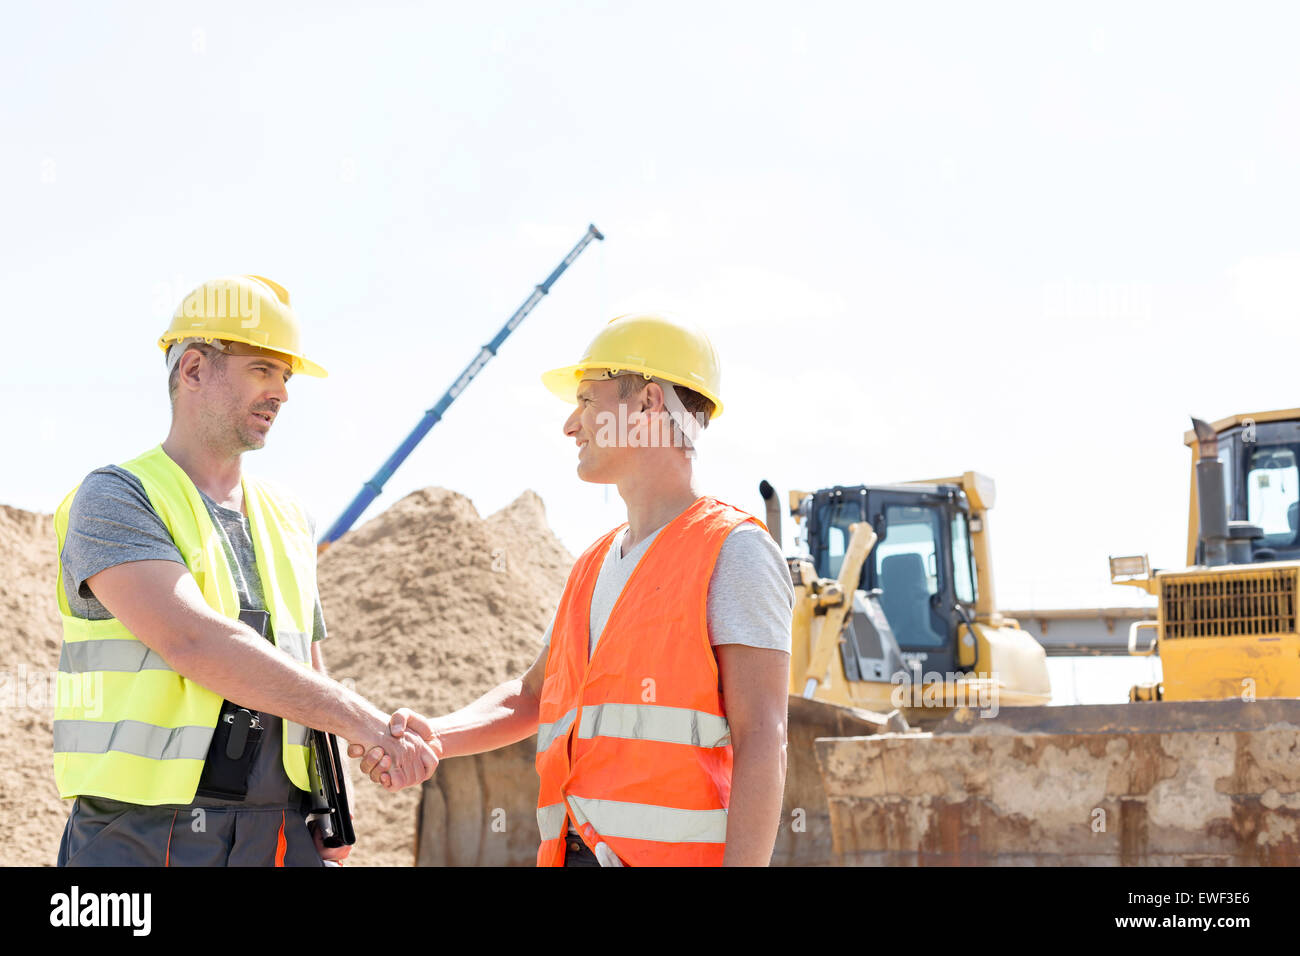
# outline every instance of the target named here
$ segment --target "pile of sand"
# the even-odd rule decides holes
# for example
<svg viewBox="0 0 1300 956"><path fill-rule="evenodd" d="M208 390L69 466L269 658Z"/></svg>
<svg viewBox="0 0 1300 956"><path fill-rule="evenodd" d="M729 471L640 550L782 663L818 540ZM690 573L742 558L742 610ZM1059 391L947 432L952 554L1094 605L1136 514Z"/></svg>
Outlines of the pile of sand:
<svg viewBox="0 0 1300 956"><path fill-rule="evenodd" d="M56 601L57 564L55 554L55 538L51 517L0 505L0 818L8 825L9 835L0 845L0 865L37 865L54 863L69 804L59 799L52 774L51 699L61 644L61 627Z"/></svg>
<svg viewBox="0 0 1300 956"><path fill-rule="evenodd" d="M409 496L338 542L323 555L318 578L329 637L322 650L332 678L354 680L357 691L386 711L405 705L432 716L463 706L502 681L519 676L534 659L573 560L547 526L541 498L528 491L503 510L483 520L465 496L439 489L426 489ZM51 518L0 505L0 764L0 811L11 832L0 851L0 865L52 865L70 804L58 799L51 770L51 713L46 692L59 662L60 628L55 600L56 563ZM358 841L349 862L364 865L410 865L413 861L419 787L392 794L359 777L352 760ZM519 783L535 789L535 779Z"/></svg>

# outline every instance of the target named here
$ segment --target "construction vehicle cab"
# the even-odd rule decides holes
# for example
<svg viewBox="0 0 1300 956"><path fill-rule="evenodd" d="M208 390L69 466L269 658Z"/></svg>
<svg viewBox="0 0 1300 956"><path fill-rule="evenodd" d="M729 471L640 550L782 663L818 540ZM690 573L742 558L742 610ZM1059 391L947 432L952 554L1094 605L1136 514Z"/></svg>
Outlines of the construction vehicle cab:
<svg viewBox="0 0 1300 956"><path fill-rule="evenodd" d="M819 577L838 579L849 542L852 523L869 522L878 541L862 565L857 588L876 594L902 659L926 672L951 673L971 670L976 660L969 626L974 619L977 591L968 501L960 486L948 483L906 486L837 486L816 492L803 500L807 550ZM858 662L878 656L874 646L865 645L869 638L866 611L856 608L840 650L851 681L880 677ZM962 654L957 643L963 627L968 649Z"/></svg>
<svg viewBox="0 0 1300 956"><path fill-rule="evenodd" d="M986 514L996 496L992 480L973 471L959 477L890 485L833 486L813 493L790 492L790 510L798 525L799 555L789 560L797 597L792 630L791 694L882 713L897 710L913 725L934 723L958 705L994 700L1007 705L1044 704L1051 698L1044 651L1034 638L996 610ZM770 526L778 517L772 488L764 483Z"/></svg>
<svg viewBox="0 0 1300 956"><path fill-rule="evenodd" d="M1226 514L1233 539L1245 542L1248 549L1236 549L1234 563L1266 562L1300 560L1300 408L1229 417L1208 425L1215 440L1216 457L1222 464ZM1188 565L1206 564L1205 544L1201 539L1198 490L1194 464L1201 459L1202 442L1194 429L1185 433L1184 441L1193 451L1193 474L1190 493L1188 546ZM1244 522L1247 527L1233 526L1231 522Z"/></svg>
<svg viewBox="0 0 1300 956"><path fill-rule="evenodd" d="M1131 688L1131 700L1218 700L1300 696L1300 626L1297 622L1297 599L1300 588L1300 533L1297 529L1300 506L1300 408L1228 417L1212 424L1196 419L1184 438L1193 453L1187 545L1187 568L1153 571L1144 556L1111 559L1112 582L1139 586L1158 598L1157 618L1132 625L1129 644L1131 654L1160 654L1163 681ZM1136 635L1142 627L1155 631L1155 640L1142 647Z"/></svg>

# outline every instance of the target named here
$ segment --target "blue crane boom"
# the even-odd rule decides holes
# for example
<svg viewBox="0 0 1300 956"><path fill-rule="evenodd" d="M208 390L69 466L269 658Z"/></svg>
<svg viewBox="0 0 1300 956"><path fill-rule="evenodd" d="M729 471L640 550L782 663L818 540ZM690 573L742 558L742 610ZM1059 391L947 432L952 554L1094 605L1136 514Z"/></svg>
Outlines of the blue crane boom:
<svg viewBox="0 0 1300 956"><path fill-rule="evenodd" d="M502 344L592 240L604 240L603 234L592 223L582 238L544 281L538 285L488 344L484 345L435 405L426 411L422 419L371 479L364 484L361 490L321 539L317 550L322 551L349 530L369 505L382 491L384 485L455 400L496 353Z"/></svg>

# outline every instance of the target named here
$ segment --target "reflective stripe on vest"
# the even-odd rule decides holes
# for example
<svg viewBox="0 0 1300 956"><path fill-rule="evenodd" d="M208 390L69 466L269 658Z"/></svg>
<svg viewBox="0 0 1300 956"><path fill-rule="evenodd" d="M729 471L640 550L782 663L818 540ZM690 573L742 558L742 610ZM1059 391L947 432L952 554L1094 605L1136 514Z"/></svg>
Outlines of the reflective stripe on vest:
<svg viewBox="0 0 1300 956"><path fill-rule="evenodd" d="M617 838L676 843L726 843L727 813L726 809L708 810L691 810L599 799L588 799L570 794L567 799L581 825L592 819L600 821L597 831L603 839ZM566 805L561 803L539 808L537 814L539 828L543 841L562 838L566 828Z"/></svg>
<svg viewBox="0 0 1300 956"><path fill-rule="evenodd" d="M729 723L722 716L684 708L639 704L607 703L584 708L578 734L579 739L589 739L602 736L676 743L700 747L717 747L730 745Z"/></svg>
<svg viewBox="0 0 1300 956"><path fill-rule="evenodd" d="M609 703L584 707L577 735L579 739L590 739L600 736L656 741L706 747L720 747L730 744L729 724L724 717L692 709L643 704L622 704ZM576 715L576 709L572 709L558 722L539 726L537 747L539 752L545 750L556 740L564 738Z"/></svg>
<svg viewBox="0 0 1300 956"><path fill-rule="evenodd" d="M112 722L81 720L61 720L54 723L54 748L56 752L101 754L116 751L156 760L184 759L205 760L213 728L194 726L167 728L132 720Z"/></svg>
<svg viewBox="0 0 1300 956"><path fill-rule="evenodd" d="M223 698L179 674L115 619L91 621L75 617L67 603L60 561L56 589L64 629L54 705L54 770L61 797L98 796L138 804L189 804L193 799ZM314 623L316 552L305 513L291 498L263 482L244 477L242 490L274 645L301 666L310 666L310 634ZM152 505L166 526L208 605L228 618L237 619L240 607L236 583L219 534L192 480L158 447L121 466L139 478ZM282 750L286 773L294 786L308 791L309 732L305 727L283 719ZM60 556L76 489L72 489L54 515Z"/></svg>
<svg viewBox="0 0 1300 956"><path fill-rule="evenodd" d="M536 813L540 833L543 840L551 840L560 838L565 831L566 813L566 807L562 802L538 808Z"/></svg>
<svg viewBox="0 0 1300 956"><path fill-rule="evenodd" d="M671 843L726 843L727 809L694 810L600 799L589 799L570 794L567 798L572 807L588 820L599 821L597 831L608 843L611 837Z"/></svg>
<svg viewBox="0 0 1300 956"><path fill-rule="evenodd" d="M577 714L577 707L568 711L557 721L545 724L539 724L538 730L537 749L539 753L548 749L555 740L565 738Z"/></svg>
<svg viewBox="0 0 1300 956"><path fill-rule="evenodd" d="M707 590L723 541L738 524L753 518L712 498L701 498L664 528L646 550L615 604L589 660L589 607L600 568L620 528L600 538L575 562L557 611L541 694L536 762L540 779L537 819L541 838L538 865L563 865L566 823L570 820L588 847L629 865L720 864L724 853L731 768L730 732L718 685L717 667L707 628Z"/></svg>
<svg viewBox="0 0 1300 956"><path fill-rule="evenodd" d="M144 670L173 671L162 657L135 638L125 639L105 639L62 644L59 669L63 673L76 674L98 671L133 672ZM299 632L287 632L283 637L277 636L277 642L280 648L296 661L307 664L310 660L310 638Z"/></svg>

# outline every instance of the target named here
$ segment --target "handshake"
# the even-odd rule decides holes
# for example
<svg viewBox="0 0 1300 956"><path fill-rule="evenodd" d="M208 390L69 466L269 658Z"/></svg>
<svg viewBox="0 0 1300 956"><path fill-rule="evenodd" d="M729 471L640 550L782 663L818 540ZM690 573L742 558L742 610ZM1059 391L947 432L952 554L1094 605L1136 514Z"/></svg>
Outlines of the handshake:
<svg viewBox="0 0 1300 956"><path fill-rule="evenodd" d="M362 758L360 768L373 781L392 791L420 784L429 779L435 771L443 753L442 742L429 719L406 708L401 708L392 714L389 720L387 735L372 741L369 750L364 743L349 743L348 756Z"/></svg>

